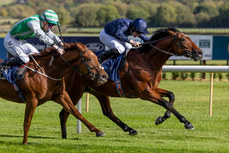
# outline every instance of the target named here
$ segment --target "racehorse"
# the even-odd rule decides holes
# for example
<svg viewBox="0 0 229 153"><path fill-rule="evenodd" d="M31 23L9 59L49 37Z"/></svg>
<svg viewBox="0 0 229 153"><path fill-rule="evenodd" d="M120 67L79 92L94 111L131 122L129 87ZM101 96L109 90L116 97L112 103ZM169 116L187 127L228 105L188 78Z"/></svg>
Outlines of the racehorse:
<svg viewBox="0 0 229 153"><path fill-rule="evenodd" d="M92 80L99 85L104 84L107 80L107 75L100 65L95 54L84 45L80 43L68 43L64 49L65 51L64 55L59 54L54 48L48 48L38 54L34 54L30 59L30 62L26 65L27 69L24 75L23 79L17 81L16 83L22 94L24 98L26 103L24 121L24 133L23 144L27 144L27 139L32 117L37 106L42 104L49 100L52 100L61 105L62 105L65 110L71 113L75 117L85 123L90 124L79 112L75 107L70 99L68 94L65 90L65 86L64 82L62 78L68 73L72 71L77 72L79 75ZM4 99L19 103L22 103L19 98L12 85L8 81L4 80L0 80L1 87L0 90L0 97L4 98ZM92 131L100 134L104 134L98 129L94 129Z"/></svg>
<svg viewBox="0 0 229 153"><path fill-rule="evenodd" d="M130 50L126 57L126 61L124 65L119 72L121 82L124 94L126 98L139 98L143 100L147 100L163 107L167 110L166 111L163 117L160 116L156 119L155 124L158 125L165 121L165 120L171 116L171 111L181 123L184 123L186 129L194 129L191 123L184 118L173 106L175 98L173 92L158 88L159 84L161 80L162 66L166 63L170 56L174 55L181 56L183 55L187 57L191 58L196 61L202 58L203 54L202 50L194 44L194 42L188 36L174 28L168 28L166 29L161 29L155 32L151 38L149 42L142 44L142 47ZM116 89L116 83L109 80L101 86L95 87L93 82L85 78L81 77L76 73L72 72L72 74L70 73L65 76L66 89L75 106L77 104L84 91L88 92L96 97L100 103L103 113L106 116L110 119L125 131L132 135L137 134L137 131L131 128L115 116L110 105L110 101L109 96L114 97L121 97ZM69 113L62 109L59 115L61 123L62 138L66 138L66 123ZM168 97L169 101L166 100L162 97ZM74 78L70 80L71 77L74 76Z"/></svg>

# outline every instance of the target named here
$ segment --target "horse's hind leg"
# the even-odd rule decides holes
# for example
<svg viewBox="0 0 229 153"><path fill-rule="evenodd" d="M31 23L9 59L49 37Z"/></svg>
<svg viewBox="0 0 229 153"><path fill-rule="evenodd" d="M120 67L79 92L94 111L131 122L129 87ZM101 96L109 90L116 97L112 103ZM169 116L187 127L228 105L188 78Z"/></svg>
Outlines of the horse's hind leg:
<svg viewBox="0 0 229 153"><path fill-rule="evenodd" d="M135 130L131 128L127 125L124 123L114 115L112 109L110 105L110 100L108 96L99 95L95 95L99 101L104 115L114 122L115 123L126 132L129 132L129 135L135 135L139 133Z"/></svg>
<svg viewBox="0 0 229 153"><path fill-rule="evenodd" d="M64 107L59 114L59 117L61 126L62 138L66 138L65 139L67 138L66 125L67 120L69 115L69 112L65 111Z"/></svg>
<svg viewBox="0 0 229 153"><path fill-rule="evenodd" d="M171 92L163 89L157 88L157 92L162 96L160 97L168 97L169 99L169 103L173 106L175 99L175 95ZM171 114L171 111L167 109L163 117L159 116L155 121L155 124L158 125L162 123L167 119L170 118Z"/></svg>

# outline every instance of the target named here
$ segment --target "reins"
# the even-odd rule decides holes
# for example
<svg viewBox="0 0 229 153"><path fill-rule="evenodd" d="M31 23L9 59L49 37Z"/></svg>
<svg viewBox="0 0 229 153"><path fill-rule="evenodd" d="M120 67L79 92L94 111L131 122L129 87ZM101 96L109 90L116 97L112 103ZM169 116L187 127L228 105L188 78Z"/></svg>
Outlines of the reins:
<svg viewBox="0 0 229 153"><path fill-rule="evenodd" d="M143 45L147 45L148 44L155 49L166 54L168 54L172 56L178 56L176 54L169 52L174 45L174 42L173 44L169 50L169 51L164 50L159 48L152 44L153 43L155 43L168 38L172 37L173 38L172 36L167 36L165 37L164 37L160 39L152 41L151 41L144 43L140 44Z"/></svg>
<svg viewBox="0 0 229 153"><path fill-rule="evenodd" d="M62 55L60 55L61 59L69 66L74 70L77 71L81 76L82 74L83 73L79 71L79 68L82 62L83 61L84 61L83 54L87 52L89 49L87 49L81 53L80 51L81 61L75 68L73 65L72 65L67 61L66 60ZM84 62L85 64L87 67L88 69L88 64L87 66L86 62ZM88 70L89 72L89 69Z"/></svg>
<svg viewBox="0 0 229 153"><path fill-rule="evenodd" d="M30 55L30 56L35 63L39 68L39 70L40 68L42 72L36 70L26 65L24 65L24 66L32 71L42 75L52 80L58 81L62 80L62 78L60 79L54 78L49 76L44 73L44 71L37 62L31 54Z"/></svg>
<svg viewBox="0 0 229 153"><path fill-rule="evenodd" d="M157 40L151 41L144 43L140 44L143 45L147 45L148 44L155 49L163 53L173 56L177 56L179 55L170 52L173 47L175 44L176 42L177 44L176 39L177 37L180 32L179 31L176 35L176 36L167 36ZM165 39L170 38L171 37L173 39L173 43L169 50L167 51L159 48L152 44L153 43L158 42ZM178 45L181 49L181 46L178 42Z"/></svg>

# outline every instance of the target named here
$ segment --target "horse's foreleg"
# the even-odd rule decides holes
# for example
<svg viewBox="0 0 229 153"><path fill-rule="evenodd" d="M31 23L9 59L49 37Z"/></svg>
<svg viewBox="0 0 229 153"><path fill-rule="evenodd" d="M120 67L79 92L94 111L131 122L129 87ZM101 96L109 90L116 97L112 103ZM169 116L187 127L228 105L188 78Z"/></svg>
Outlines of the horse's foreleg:
<svg viewBox="0 0 229 153"><path fill-rule="evenodd" d="M65 139L67 138L66 125L67 120L69 115L69 112L65 111L64 107L59 114L60 121L61 127L62 138L66 138Z"/></svg>
<svg viewBox="0 0 229 153"><path fill-rule="evenodd" d="M173 108L172 104L165 100L166 99L161 98L160 94L159 94L150 88L147 88L144 92L141 97L141 99L148 100L157 104L172 112L178 119L181 122L185 124L185 128L188 129L194 129L194 128L191 123L186 120L180 113L176 111L174 107Z"/></svg>
<svg viewBox="0 0 229 153"><path fill-rule="evenodd" d="M157 93L159 93L161 97L168 97L169 99L169 103L173 106L175 100L175 96L172 92L162 89L158 88L156 89ZM170 118L171 114L171 111L167 109L163 117L160 116L156 119L155 124L158 125L162 123L167 119Z"/></svg>
<svg viewBox="0 0 229 153"><path fill-rule="evenodd" d="M95 132L96 134L96 136L105 136L105 134L96 128L88 121L82 116L80 112L76 109L67 93L65 91L62 96L61 95L59 99L56 99L56 101L62 105L66 110L66 111L70 112L73 116L80 120L91 132Z"/></svg>
<svg viewBox="0 0 229 153"><path fill-rule="evenodd" d="M24 122L24 134L23 143L24 145L28 144L27 140L28 136L28 132L31 124L32 117L36 108L38 103L37 99L33 98L35 99L29 100L27 100L25 111Z"/></svg>
<svg viewBox="0 0 229 153"><path fill-rule="evenodd" d="M139 133L135 130L131 128L127 125L124 123L114 115L112 109L110 105L110 100L108 96L96 95L96 96L99 101L104 115L114 122L115 123L120 127L126 132L129 132L129 135L135 135Z"/></svg>

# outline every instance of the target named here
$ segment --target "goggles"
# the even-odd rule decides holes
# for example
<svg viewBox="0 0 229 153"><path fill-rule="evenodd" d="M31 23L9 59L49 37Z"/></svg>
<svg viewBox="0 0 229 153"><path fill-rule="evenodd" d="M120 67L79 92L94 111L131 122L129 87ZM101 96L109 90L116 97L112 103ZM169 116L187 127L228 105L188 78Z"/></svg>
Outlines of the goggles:
<svg viewBox="0 0 229 153"><path fill-rule="evenodd" d="M48 23L48 27L51 28L55 25L53 24Z"/></svg>

